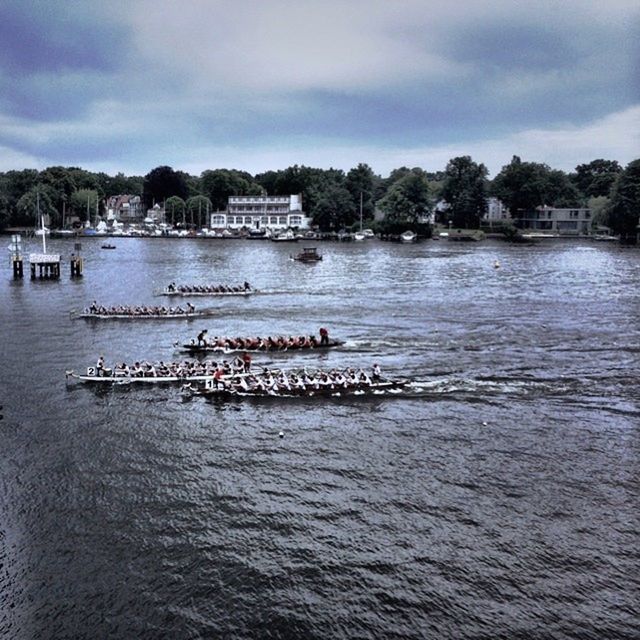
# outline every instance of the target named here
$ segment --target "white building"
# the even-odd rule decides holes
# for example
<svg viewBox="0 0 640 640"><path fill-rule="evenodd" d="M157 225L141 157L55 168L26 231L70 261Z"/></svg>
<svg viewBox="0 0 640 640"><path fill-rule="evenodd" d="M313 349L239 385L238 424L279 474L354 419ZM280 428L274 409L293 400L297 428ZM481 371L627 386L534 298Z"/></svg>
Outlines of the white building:
<svg viewBox="0 0 640 640"><path fill-rule="evenodd" d="M296 228L301 230L310 228L311 220L302 210L301 194L285 196L229 196L227 211L211 213L210 225L212 229L246 229L279 231L291 228Z"/></svg>
<svg viewBox="0 0 640 640"><path fill-rule="evenodd" d="M483 219L491 222L501 220L505 220L509 218L509 211L502 202L502 201L495 197L489 197L487 200L487 211Z"/></svg>

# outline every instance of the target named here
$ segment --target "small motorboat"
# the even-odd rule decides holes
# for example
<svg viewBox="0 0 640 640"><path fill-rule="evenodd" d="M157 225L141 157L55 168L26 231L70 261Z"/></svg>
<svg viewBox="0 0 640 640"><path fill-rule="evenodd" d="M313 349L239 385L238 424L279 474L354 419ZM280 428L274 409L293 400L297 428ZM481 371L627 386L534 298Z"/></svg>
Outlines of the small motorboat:
<svg viewBox="0 0 640 640"><path fill-rule="evenodd" d="M116 249L116 246L112 244L106 243L107 244L102 244L100 248L108 250L112 250Z"/></svg>
<svg viewBox="0 0 640 640"><path fill-rule="evenodd" d="M313 247L306 247L296 255L291 258L300 262L311 263L316 262L322 260L322 255L318 253L317 248Z"/></svg>

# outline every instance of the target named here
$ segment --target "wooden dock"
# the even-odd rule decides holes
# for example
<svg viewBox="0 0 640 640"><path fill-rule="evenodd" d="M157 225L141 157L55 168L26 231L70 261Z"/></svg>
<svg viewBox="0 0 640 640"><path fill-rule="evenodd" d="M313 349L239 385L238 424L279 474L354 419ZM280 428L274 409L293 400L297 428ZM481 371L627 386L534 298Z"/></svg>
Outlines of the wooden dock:
<svg viewBox="0 0 640 640"><path fill-rule="evenodd" d="M36 277L43 279L60 279L60 270L61 256L58 254L32 253L29 257L31 275L31 279L36 279Z"/></svg>

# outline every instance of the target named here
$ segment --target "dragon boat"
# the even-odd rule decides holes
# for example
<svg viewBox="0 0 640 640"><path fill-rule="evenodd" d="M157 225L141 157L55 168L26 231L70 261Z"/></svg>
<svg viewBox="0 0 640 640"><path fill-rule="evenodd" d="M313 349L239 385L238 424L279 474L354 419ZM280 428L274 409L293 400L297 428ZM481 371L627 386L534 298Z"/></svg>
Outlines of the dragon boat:
<svg viewBox="0 0 640 640"><path fill-rule="evenodd" d="M376 396L401 393L410 382L404 379L381 379L374 381L351 384L309 385L302 387L283 387L279 386L269 389L265 389L257 387L252 388L247 385L241 385L231 377L220 381L210 379L204 382L204 388L193 388L190 384L183 388L189 395L205 397L209 399L256 398L299 398L332 397L336 398L348 396Z"/></svg>
<svg viewBox="0 0 640 640"><path fill-rule="evenodd" d="M243 285L230 287L225 285L176 285L172 283L163 289L159 295L166 296L184 297L227 296L248 296L258 292L247 283Z"/></svg>
<svg viewBox="0 0 640 640"><path fill-rule="evenodd" d="M215 371L171 373L152 373L148 371L141 374L119 371L116 367L100 369L95 366L88 366L84 373L77 373L73 370L65 371L65 377L67 381L72 380L103 385L122 384L152 384L156 385L169 384L206 383L214 380ZM224 380L231 379L238 380L246 374L235 372L221 375L218 379Z"/></svg>
<svg viewBox="0 0 640 640"><path fill-rule="evenodd" d="M82 318L91 320L132 319L138 320L157 319L189 319L215 316L215 312L210 310L196 310L193 305L187 305L187 309L180 307L151 307L139 306L131 307L127 306L109 307L93 305L80 312L71 312L71 318Z"/></svg>
<svg viewBox="0 0 640 640"><path fill-rule="evenodd" d="M324 343L317 340L309 341L302 345L283 344L276 342L269 343L264 341L257 342L250 342L250 339L241 339L241 343L236 339L223 338L218 340L214 343L202 344L198 344L195 342L181 345L181 351L193 355L197 355L213 353L230 354L242 352L291 353L317 351L323 351L332 348L338 347L346 343L343 340L331 339Z"/></svg>
<svg viewBox="0 0 640 640"><path fill-rule="evenodd" d="M213 316L212 312L197 311L197 312L170 313L162 314L149 314L130 312L132 313L115 313L111 314L91 313L81 313L74 317L94 320L109 320L113 319L117 320L132 319L138 320L157 319L190 319L208 317Z"/></svg>

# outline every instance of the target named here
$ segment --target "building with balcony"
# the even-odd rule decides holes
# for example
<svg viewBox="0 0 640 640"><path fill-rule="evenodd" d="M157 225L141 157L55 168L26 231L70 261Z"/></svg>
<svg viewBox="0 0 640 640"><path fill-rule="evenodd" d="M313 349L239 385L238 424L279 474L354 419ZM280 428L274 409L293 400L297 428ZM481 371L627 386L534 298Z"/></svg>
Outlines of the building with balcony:
<svg viewBox="0 0 640 640"><path fill-rule="evenodd" d="M591 228L591 213L589 208L558 208L546 206L542 206L533 210L525 211L521 210L511 217L518 228L537 232L569 236L589 235Z"/></svg>
<svg viewBox="0 0 640 640"><path fill-rule="evenodd" d="M107 220L113 220L123 223L131 223L140 222L145 218L146 212L140 196L134 195L117 195L107 198L106 205Z"/></svg>
<svg viewBox="0 0 640 640"><path fill-rule="evenodd" d="M227 210L211 213L210 227L214 229L240 229L280 231L291 228L308 229L311 224L311 220L302 210L302 203L301 194L285 196L229 196Z"/></svg>

